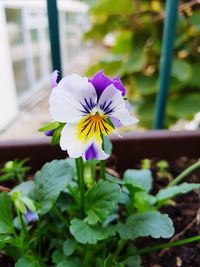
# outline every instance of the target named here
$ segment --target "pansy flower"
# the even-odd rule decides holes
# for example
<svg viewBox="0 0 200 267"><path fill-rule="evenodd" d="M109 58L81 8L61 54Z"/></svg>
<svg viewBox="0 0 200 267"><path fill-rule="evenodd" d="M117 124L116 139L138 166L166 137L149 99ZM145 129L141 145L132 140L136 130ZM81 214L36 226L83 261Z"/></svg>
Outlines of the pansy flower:
<svg viewBox="0 0 200 267"><path fill-rule="evenodd" d="M61 123L66 123L61 133L60 144L62 150L66 150L71 158L75 158L82 157L87 160L91 158L101 160L106 159L109 155L104 152L102 148L102 136L106 136L116 131L116 128L122 125L129 125L134 124L138 121L136 118L132 117L127 107L127 102L123 97L125 94L125 90L118 76L111 80L101 71L98 72L91 78L82 77L76 74L69 75L63 78L58 84L54 83L56 85L52 91L49 102L50 106L50 112L54 120ZM56 75L52 78L55 79Z"/></svg>
<svg viewBox="0 0 200 267"><path fill-rule="evenodd" d="M27 222L31 224L31 223L35 223L34 222L39 220L39 217L37 213L32 211L28 209L27 208L27 212L24 214L24 218L25 218Z"/></svg>

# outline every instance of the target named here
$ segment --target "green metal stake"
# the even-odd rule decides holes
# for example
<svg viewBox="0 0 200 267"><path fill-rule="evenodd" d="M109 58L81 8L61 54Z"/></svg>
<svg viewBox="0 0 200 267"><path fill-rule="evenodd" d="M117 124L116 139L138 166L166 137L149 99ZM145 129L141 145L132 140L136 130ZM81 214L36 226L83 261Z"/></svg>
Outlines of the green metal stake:
<svg viewBox="0 0 200 267"><path fill-rule="evenodd" d="M62 76L61 57L60 48L59 29L58 13L57 4L57 0L47 0L48 19L49 25L49 34L50 38L51 54L52 66L52 70L58 70L59 72L58 81Z"/></svg>
<svg viewBox="0 0 200 267"><path fill-rule="evenodd" d="M154 129L162 129L164 124L165 110L166 108L167 98L170 82L170 77L171 69L173 58L173 50L176 31L176 25L178 10L178 5L179 1L177 0L167 0L166 7L166 15L164 23L163 42L162 52L160 64L160 69L159 88L156 101L155 116L154 126L153 124Z"/></svg>

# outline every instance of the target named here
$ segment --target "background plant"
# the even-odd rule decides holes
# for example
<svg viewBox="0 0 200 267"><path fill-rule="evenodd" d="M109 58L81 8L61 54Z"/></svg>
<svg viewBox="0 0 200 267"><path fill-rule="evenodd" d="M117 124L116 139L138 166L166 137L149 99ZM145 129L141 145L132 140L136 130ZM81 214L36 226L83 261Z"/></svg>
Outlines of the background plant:
<svg viewBox="0 0 200 267"><path fill-rule="evenodd" d="M26 175L26 174L30 169L30 167L26 166L26 164L29 160L30 159L26 158L22 160L15 159L17 160L15 160L6 162L2 169L1 168L0 177L0 182L11 180L17 180L21 182L23 181Z"/></svg>
<svg viewBox="0 0 200 267"><path fill-rule="evenodd" d="M104 68L105 73L113 76L118 75L122 80L128 90L129 98L133 103L142 125L151 128L153 119L154 111L155 99L158 86L159 64L161 52L161 46L165 1L149 0L151 1L137 0L100 0L96 1L90 1L91 6L92 26L85 36L88 39L103 43L106 39L112 40L112 45L109 41L109 46L108 51L98 64L94 65L89 69L87 74L91 75L101 68ZM175 45L174 61L172 70L171 81L167 110L166 127L176 122L179 118L192 119L194 114L199 111L200 93L199 95L200 81L199 75L200 67L200 19L199 21L200 13L198 1L182 1L180 5L177 26L177 33Z"/></svg>

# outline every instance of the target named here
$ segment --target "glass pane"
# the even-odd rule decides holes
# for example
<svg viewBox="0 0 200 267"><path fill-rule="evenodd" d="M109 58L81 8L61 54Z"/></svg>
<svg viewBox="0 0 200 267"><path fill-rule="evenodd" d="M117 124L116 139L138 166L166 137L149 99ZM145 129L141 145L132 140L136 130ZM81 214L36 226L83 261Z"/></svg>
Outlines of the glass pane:
<svg viewBox="0 0 200 267"><path fill-rule="evenodd" d="M17 92L19 95L26 90L27 90L28 86L27 73L26 69L26 65L25 60L21 61L15 62L13 64L13 68L15 79L16 84Z"/></svg>
<svg viewBox="0 0 200 267"><path fill-rule="evenodd" d="M49 30L47 27L45 30L45 37L46 51L47 51L46 55L47 59L46 57L47 65L47 73L53 72L52 71L51 59L50 46L49 34Z"/></svg>
<svg viewBox="0 0 200 267"><path fill-rule="evenodd" d="M22 21L21 10L19 9L14 9L6 8L5 10L7 23L9 40L11 45L14 44L21 44L23 40L22 33Z"/></svg>
<svg viewBox="0 0 200 267"><path fill-rule="evenodd" d="M40 60L40 55L39 44L38 35L38 31L37 29L33 29L30 31L31 37L32 52L33 56L33 62L35 74L35 79L38 80L40 79L42 75L41 71Z"/></svg>

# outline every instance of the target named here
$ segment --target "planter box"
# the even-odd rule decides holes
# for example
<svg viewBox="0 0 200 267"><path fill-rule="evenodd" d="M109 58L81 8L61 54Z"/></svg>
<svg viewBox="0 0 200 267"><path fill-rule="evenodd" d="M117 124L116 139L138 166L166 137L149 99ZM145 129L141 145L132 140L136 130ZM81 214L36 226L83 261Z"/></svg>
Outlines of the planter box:
<svg viewBox="0 0 200 267"><path fill-rule="evenodd" d="M196 158L200 157L200 131L179 131L175 132L162 130L163 131L152 131L123 134L124 139L115 136L111 138L113 145L113 153L117 159L117 166L120 171L122 171L133 166L133 164L145 158L175 159L182 156L186 156L190 158ZM64 151L61 151L60 147L51 145L48 138L46 137L41 139L21 140L22 141L16 140L0 142L0 164L12 159L30 157L30 165L32 168L32 173L39 169L45 162L57 159L65 158L68 154Z"/></svg>
<svg viewBox="0 0 200 267"><path fill-rule="evenodd" d="M133 167L142 159L147 158L152 158L173 160L186 155L189 158L196 158L200 157L200 131L187 131L181 132L159 131L150 131L139 133L125 134L123 139L118 137L113 137L113 157L117 164L118 171L123 172L125 169ZM66 157L68 153L61 151L59 146L51 146L47 137L42 139L37 139L18 141L12 141L0 142L0 164L12 159L29 157L31 159L29 163L32 168L32 173L39 169L45 162ZM158 258L161 265L158 266L176 266L171 263L176 261L177 257L184 255L184 259L187 260L187 258L192 261L192 265L183 265L186 267L193 266L198 261L197 257L199 253L198 246L192 245L187 255L183 246L181 250L169 250L167 254L160 256L159 252L145 255L142 258L145 266L150 266L149 263L153 264L158 263ZM198 203L193 192L193 195L183 196L176 207L170 207L169 213L167 209L165 212L170 214L173 220L181 226L179 231L183 231L185 226L181 227L183 223L189 219L190 224L196 212ZM142 248L148 245L149 239L142 239L137 245ZM196 236L198 228L190 229L189 236ZM182 239L187 237L185 234ZM189 256L190 253L195 256ZM189 211L189 215L185 214ZM191 216L191 212L195 213ZM180 218L184 219L180 222ZM154 244L160 244L156 242L156 240ZM150 246L154 243L150 242ZM10 258L7 259L10 263Z"/></svg>

